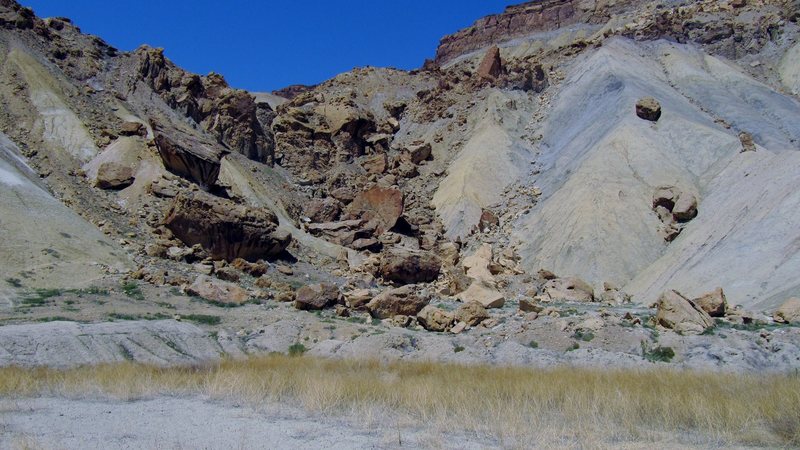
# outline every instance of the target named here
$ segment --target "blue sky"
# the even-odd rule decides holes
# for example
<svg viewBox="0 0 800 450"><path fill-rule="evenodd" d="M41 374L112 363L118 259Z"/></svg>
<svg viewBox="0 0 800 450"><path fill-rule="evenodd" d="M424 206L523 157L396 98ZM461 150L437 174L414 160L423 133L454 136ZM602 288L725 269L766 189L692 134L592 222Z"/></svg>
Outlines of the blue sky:
<svg viewBox="0 0 800 450"><path fill-rule="evenodd" d="M433 57L439 38L471 24L480 17L501 11L516 0L401 0L392 2L379 0L313 0L309 1L261 0L139 0L132 2L100 0L20 0L23 5L32 7L39 17L67 16L85 32L97 35L121 50L132 50L144 43L164 48L167 56L185 69L203 74L213 71L223 74L232 86L255 91L274 90L294 83L315 84L352 68L370 65L411 69L419 67L426 58Z"/></svg>

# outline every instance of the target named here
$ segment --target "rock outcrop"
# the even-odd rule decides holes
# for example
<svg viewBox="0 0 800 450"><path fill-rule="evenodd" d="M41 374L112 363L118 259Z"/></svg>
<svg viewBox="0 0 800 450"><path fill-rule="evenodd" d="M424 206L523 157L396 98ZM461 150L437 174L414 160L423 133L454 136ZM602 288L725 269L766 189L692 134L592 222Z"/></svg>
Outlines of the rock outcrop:
<svg viewBox="0 0 800 450"><path fill-rule="evenodd" d="M800 323L800 298L791 298L782 304L774 313L773 317L776 322L783 323Z"/></svg>
<svg viewBox="0 0 800 450"><path fill-rule="evenodd" d="M417 320L427 331L443 332L449 329L453 325L455 318L453 314L440 308L430 305L426 305L417 315Z"/></svg>
<svg viewBox="0 0 800 450"><path fill-rule="evenodd" d="M234 306L239 306L247 302L250 297L247 291L233 283L217 280L201 274L191 285L185 288L188 295L200 297L213 302L225 305Z"/></svg>
<svg viewBox="0 0 800 450"><path fill-rule="evenodd" d="M725 317L727 310L727 300L722 288L718 288L715 290L705 294L693 300L695 304L712 317Z"/></svg>
<svg viewBox="0 0 800 450"><path fill-rule="evenodd" d="M264 208L255 208L238 205L231 201L215 197L198 191L179 194L174 200L164 220L164 225L177 237L188 246L199 244L214 258L232 261L237 258L253 261L274 257L283 251L291 241L291 234L277 229L278 221L276 215Z"/></svg>

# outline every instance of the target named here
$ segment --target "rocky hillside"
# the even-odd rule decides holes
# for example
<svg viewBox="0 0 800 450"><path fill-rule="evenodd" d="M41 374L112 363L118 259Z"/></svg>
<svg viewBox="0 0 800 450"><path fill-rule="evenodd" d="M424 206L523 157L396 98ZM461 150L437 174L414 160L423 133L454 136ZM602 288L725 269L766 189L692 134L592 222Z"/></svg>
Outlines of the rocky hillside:
<svg viewBox="0 0 800 450"><path fill-rule="evenodd" d="M434 60L413 71L361 67L315 86L293 86L274 93L251 93L229 87L221 74L195 75L167 60L162 50L144 46L132 52L118 51L63 18L42 19L11 0L0 0L0 147L2 294L12 312L30 291L55 288L81 289L114 280L188 292L226 306L266 299L292 302L301 311L336 307L337 315L368 313L373 318L436 331L468 329L486 319L484 308L542 313L542 304L563 301L616 305L630 301L646 306L662 298L661 316L677 307L682 318L653 318L654 325L700 332L712 325L709 312L738 323L754 318L731 306L771 313L789 298L800 295L800 170L800 49L797 1L545 0L513 6L442 39ZM697 306L705 293L732 307L723 312ZM466 304L459 314L437 306L449 302Z"/></svg>

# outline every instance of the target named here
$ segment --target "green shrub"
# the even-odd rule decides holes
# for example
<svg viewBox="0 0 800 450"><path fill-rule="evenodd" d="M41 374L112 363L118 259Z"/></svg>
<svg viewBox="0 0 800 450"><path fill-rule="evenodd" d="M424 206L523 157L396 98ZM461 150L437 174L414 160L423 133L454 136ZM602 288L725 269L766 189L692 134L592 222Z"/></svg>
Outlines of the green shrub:
<svg viewBox="0 0 800 450"><path fill-rule="evenodd" d="M465 347L458 345L454 347L454 353L458 353L461 352L465 350Z"/></svg>
<svg viewBox="0 0 800 450"><path fill-rule="evenodd" d="M215 315L195 314L189 314L191 315L182 316L182 319L197 323L208 325L216 325L220 324L222 320L221 317Z"/></svg>
<svg viewBox="0 0 800 450"><path fill-rule="evenodd" d="M288 349L288 355L294 357L303 355L308 349L301 343L297 342L299 343L292 344Z"/></svg>
<svg viewBox="0 0 800 450"><path fill-rule="evenodd" d="M529 342L528 347L535 349L539 348L539 346L538 342L532 340L532 341Z"/></svg>
<svg viewBox="0 0 800 450"><path fill-rule="evenodd" d="M139 286L134 282L129 281L122 284L122 290L125 295L135 300L143 301L145 298Z"/></svg>
<svg viewBox="0 0 800 450"><path fill-rule="evenodd" d="M595 335L590 331L586 331L578 330L572 335L572 338L586 342L589 342L594 339Z"/></svg>

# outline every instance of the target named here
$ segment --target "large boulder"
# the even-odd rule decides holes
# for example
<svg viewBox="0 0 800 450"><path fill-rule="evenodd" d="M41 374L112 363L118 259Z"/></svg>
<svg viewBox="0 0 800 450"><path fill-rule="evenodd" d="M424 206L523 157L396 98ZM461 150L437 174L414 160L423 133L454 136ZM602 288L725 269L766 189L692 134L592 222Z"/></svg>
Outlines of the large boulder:
<svg viewBox="0 0 800 450"><path fill-rule="evenodd" d="M455 312L455 319L460 322L463 322L470 326L476 326L490 317L485 307L478 302L469 302L459 307Z"/></svg>
<svg viewBox="0 0 800 450"><path fill-rule="evenodd" d="M505 296L498 290L479 281L475 281L465 290L458 294L457 298L465 303L477 302L486 308L501 308L505 303Z"/></svg>
<svg viewBox="0 0 800 450"><path fill-rule="evenodd" d="M455 320L455 318L453 314L440 308L435 307L431 305L426 305L417 315L417 319L421 326L429 331L444 332L452 326Z"/></svg>
<svg viewBox="0 0 800 450"><path fill-rule="evenodd" d="M686 298L676 291L671 290L662 294L657 303L657 310L656 319L657 323L665 328L670 329L683 334L699 334L709 328L714 326L714 320L701 308L692 301Z"/></svg>
<svg viewBox="0 0 800 450"><path fill-rule="evenodd" d="M342 296L337 286L325 283L303 286L296 292L294 305L296 309L303 310L320 310L333 305L341 301Z"/></svg>
<svg viewBox="0 0 800 450"><path fill-rule="evenodd" d="M564 278L559 278L547 281L543 287L544 295L551 300L569 301L578 302L590 302L594 301L594 291L591 285L580 279L575 277L568 277Z"/></svg>
<svg viewBox="0 0 800 450"><path fill-rule="evenodd" d="M341 212L341 203L337 200L330 197L324 198L315 198L306 203L303 210L303 215L309 219L312 223L324 223L333 222L337 220Z"/></svg>
<svg viewBox="0 0 800 450"><path fill-rule="evenodd" d="M192 181L205 188L209 188L215 184L219 175L221 165L220 160L225 153L215 143L202 141L182 133L177 133L169 135L160 131L155 137L155 143L165 168L171 172L188 180Z"/></svg>
<svg viewBox="0 0 800 450"><path fill-rule="evenodd" d="M494 284L494 277L490 270L490 266L493 258L493 249L491 244L484 243L473 254L463 259L462 264L468 277L474 280L490 284Z"/></svg>
<svg viewBox="0 0 800 450"><path fill-rule="evenodd" d="M192 296L196 296L213 302L231 306L239 306L247 302L250 297L247 291L235 284L211 278L202 274L190 285L185 289L187 293Z"/></svg>
<svg viewBox="0 0 800 450"><path fill-rule="evenodd" d="M693 300L695 304L712 317L724 317L727 309L727 303L725 295L722 288L718 288L715 290L705 294Z"/></svg>
<svg viewBox="0 0 800 450"><path fill-rule="evenodd" d="M429 300L421 297L417 295L415 287L407 285L398 288L386 290L371 300L366 306L367 309L372 316L376 318L383 319L390 318L399 315L410 316L414 316L428 304Z"/></svg>
<svg viewBox="0 0 800 450"><path fill-rule="evenodd" d="M134 180L134 171L132 167L121 164L112 161L100 163L97 168L96 177L94 181L95 186L102 189L122 189L132 184Z"/></svg>
<svg viewBox="0 0 800 450"><path fill-rule="evenodd" d="M494 80L500 77L503 73L503 66L499 48L495 45L494 45L488 49L478 68L477 73L478 77L483 80Z"/></svg>
<svg viewBox="0 0 800 450"><path fill-rule="evenodd" d="M401 284L409 284L429 282L436 280L439 275L442 264L440 258L431 252L401 248L393 248L382 254L379 270L379 274L384 280L391 281Z"/></svg>
<svg viewBox="0 0 800 450"><path fill-rule="evenodd" d="M284 251L291 241L291 235L284 231L278 230L278 220L274 213L266 209L243 206L228 200L219 198L206 193L197 191L179 194L174 200L163 223L178 238L188 246L199 244L214 258L230 261L239 258L251 261L273 257Z"/></svg>
<svg viewBox="0 0 800 450"><path fill-rule="evenodd" d="M791 298L783 303L774 313L773 317L776 322L785 323L793 323L800 324L800 298Z"/></svg>
<svg viewBox="0 0 800 450"><path fill-rule="evenodd" d="M351 218L360 218L366 220L369 228L374 228L376 236L381 234L395 226L398 220L404 211L403 194L400 190L392 188L375 187L358 194L353 200L348 207L348 216Z"/></svg>

